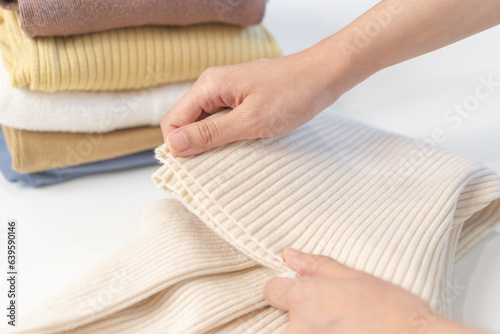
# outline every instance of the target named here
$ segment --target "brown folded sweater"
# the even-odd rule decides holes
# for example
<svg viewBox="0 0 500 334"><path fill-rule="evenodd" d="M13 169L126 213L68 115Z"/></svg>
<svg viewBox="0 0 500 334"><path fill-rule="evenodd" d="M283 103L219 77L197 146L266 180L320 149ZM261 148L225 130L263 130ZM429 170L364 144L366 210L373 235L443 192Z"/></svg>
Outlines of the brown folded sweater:
<svg viewBox="0 0 500 334"><path fill-rule="evenodd" d="M77 1L59 0L0 0L0 7L18 12L21 22L22 28L29 37L42 36L62 36L101 31L117 28L147 25L187 25L210 22L220 22L241 25L252 25L260 23L263 17L267 0L122 0L81 0Z"/></svg>
<svg viewBox="0 0 500 334"><path fill-rule="evenodd" d="M123 156L155 148L164 142L160 127L145 127L124 129L106 133L91 133L93 134L54 132L40 132L20 130L2 125L2 129L9 150L12 156L12 169L21 173L31 173L54 169L74 166Z"/></svg>

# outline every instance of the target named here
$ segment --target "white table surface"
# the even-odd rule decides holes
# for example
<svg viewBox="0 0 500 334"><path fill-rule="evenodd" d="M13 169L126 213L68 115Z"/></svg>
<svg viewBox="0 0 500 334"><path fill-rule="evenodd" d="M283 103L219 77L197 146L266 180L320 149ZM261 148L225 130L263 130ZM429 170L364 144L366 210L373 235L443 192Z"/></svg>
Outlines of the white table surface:
<svg viewBox="0 0 500 334"><path fill-rule="evenodd" d="M18 316L22 317L76 279L112 253L129 238L136 228L141 211L149 204L168 195L156 188L149 178L156 167L147 167L133 170L92 176L57 185L33 189L9 183L0 177L0 232L5 233L7 219L17 219L19 249ZM443 129L448 138L440 146L451 151L480 160L500 174L500 87L473 112L456 129L443 119L447 109L463 102L474 93L481 77L500 82L500 28L496 28L432 53L382 71L356 87L339 100L332 109L378 127L422 139L431 138L435 129ZM339 30L377 2L373 0L337 1L315 0L270 0L264 22L286 54L298 51ZM456 263L454 274L459 285L453 301L453 316L467 323L490 329L500 331L500 233L493 232ZM6 282L2 277L0 287L0 305L6 305ZM3 239L1 247L0 268L5 269L5 244Z"/></svg>

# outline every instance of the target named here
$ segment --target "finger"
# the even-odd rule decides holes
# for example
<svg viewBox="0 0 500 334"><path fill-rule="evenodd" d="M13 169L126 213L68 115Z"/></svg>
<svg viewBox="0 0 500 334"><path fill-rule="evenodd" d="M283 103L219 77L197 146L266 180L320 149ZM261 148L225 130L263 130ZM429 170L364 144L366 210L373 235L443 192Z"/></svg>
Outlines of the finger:
<svg viewBox="0 0 500 334"><path fill-rule="evenodd" d="M189 91L166 113L161 122L161 126L165 141L167 137L171 132L180 127L199 120L203 113L212 114L228 107L232 108L236 107L234 99L230 99L226 102L220 97L227 92L227 82L220 79L224 77L224 69L220 67L205 70Z"/></svg>
<svg viewBox="0 0 500 334"><path fill-rule="evenodd" d="M193 86L193 88L186 93L166 114L161 121L161 126L165 142L169 134L176 129L182 126L195 122L204 114L210 114L222 110L225 106L221 99L218 98L216 94L209 94L205 93L198 87Z"/></svg>
<svg viewBox="0 0 500 334"><path fill-rule="evenodd" d="M285 261L290 267L292 269L302 276L318 276L332 278L345 278L352 277L358 274L359 272L344 265L336 261L329 257L304 253L298 250L291 248L286 248L284 255Z"/></svg>
<svg viewBox="0 0 500 334"><path fill-rule="evenodd" d="M266 285L264 289L264 296L266 300L270 305L282 310L289 311L291 306L290 299L290 295L292 290L297 288L298 284L300 284L299 280L295 279L285 278L272 278Z"/></svg>
<svg viewBox="0 0 500 334"><path fill-rule="evenodd" d="M211 149L234 141L252 138L254 130L249 120L245 111L246 106L245 101L237 108L225 114L209 118L183 126L171 132L168 136L166 141L170 151L179 156L188 156L204 152Z"/></svg>

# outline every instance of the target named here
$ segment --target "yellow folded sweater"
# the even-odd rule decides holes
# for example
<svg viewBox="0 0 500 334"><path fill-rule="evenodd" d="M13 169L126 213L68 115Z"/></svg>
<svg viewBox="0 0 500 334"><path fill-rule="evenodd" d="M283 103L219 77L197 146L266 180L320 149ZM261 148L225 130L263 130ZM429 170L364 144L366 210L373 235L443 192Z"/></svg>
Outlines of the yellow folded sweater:
<svg viewBox="0 0 500 334"><path fill-rule="evenodd" d="M208 67L239 63L266 57L276 57L280 55L280 50L272 37L263 26L240 27L222 24L206 24L187 27L144 27L120 29L90 34L61 37L29 38L21 31L16 13L0 9L0 51L13 86L28 86L34 90L50 91L67 90L110 90L133 89L197 78Z"/></svg>

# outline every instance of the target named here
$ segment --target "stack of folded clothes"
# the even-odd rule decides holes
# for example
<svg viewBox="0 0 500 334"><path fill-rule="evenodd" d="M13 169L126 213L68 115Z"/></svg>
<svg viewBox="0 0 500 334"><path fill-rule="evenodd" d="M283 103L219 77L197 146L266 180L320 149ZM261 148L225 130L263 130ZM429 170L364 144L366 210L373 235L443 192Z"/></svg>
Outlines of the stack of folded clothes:
<svg viewBox="0 0 500 334"><path fill-rule="evenodd" d="M20 181L31 187L60 182L88 174L111 171L154 164L153 149L162 144L163 140L159 126L161 118L190 87L199 75L208 67L240 63L256 59L280 56L280 51L273 38L260 23L263 17L267 0L244 1L158 0L113 0L109 1L23 0L14 1L0 0L0 49L4 66L0 66L0 168L5 177L12 182Z"/></svg>

